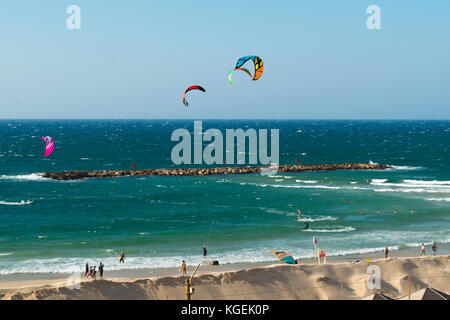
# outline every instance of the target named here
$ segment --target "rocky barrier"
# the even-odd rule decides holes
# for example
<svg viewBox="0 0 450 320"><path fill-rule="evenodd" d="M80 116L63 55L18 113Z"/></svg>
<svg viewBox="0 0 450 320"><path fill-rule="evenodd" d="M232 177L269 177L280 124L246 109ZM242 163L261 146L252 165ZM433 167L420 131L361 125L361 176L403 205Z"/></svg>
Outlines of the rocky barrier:
<svg viewBox="0 0 450 320"><path fill-rule="evenodd" d="M49 172L43 174L43 178L49 178L55 180L78 180L90 178L107 178L129 176L196 176L221 175L232 174L256 174L261 173L261 167L240 167L222 167L200 168L183 168L161 169L126 170L105 170L83 171ZM297 172L320 171L349 170L382 170L392 168L384 164L361 163L344 163L340 164L327 164L305 165L280 165L277 172ZM268 169L262 166L263 171Z"/></svg>

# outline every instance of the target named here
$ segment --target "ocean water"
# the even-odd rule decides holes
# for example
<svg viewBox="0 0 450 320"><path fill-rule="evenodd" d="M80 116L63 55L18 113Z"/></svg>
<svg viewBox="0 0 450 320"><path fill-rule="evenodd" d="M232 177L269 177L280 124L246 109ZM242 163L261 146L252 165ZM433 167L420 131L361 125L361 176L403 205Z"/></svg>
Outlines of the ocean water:
<svg viewBox="0 0 450 320"><path fill-rule="evenodd" d="M377 171L345 171L278 174L274 176L250 175L231 175L200 177L129 177L58 182L42 178L39 173L48 171L106 169L130 169L133 162L137 168L159 168L176 167L171 161L171 150L176 143L169 139L174 129L183 128L193 131L194 121L186 120L0 120L0 275L81 271L87 261L96 265L102 260L108 270L177 267L183 258L190 263L201 261L202 245L208 244L208 258L222 263L277 261L271 250L285 250L297 258L313 257L314 251L312 236L317 235L320 248L326 248L329 256L377 253L387 245L394 251L437 242L439 248L447 247L450 239L450 121L333 121L203 120L203 128L234 129L280 129L280 164L308 163L373 162L394 165L393 170ZM44 157L43 143L40 137L46 135L53 136L56 148L50 157ZM304 220L309 222L309 229L304 230L304 224L297 221L297 209L302 209ZM117 264L121 249L125 251L126 264ZM28 198L34 199L34 204L25 204Z"/></svg>

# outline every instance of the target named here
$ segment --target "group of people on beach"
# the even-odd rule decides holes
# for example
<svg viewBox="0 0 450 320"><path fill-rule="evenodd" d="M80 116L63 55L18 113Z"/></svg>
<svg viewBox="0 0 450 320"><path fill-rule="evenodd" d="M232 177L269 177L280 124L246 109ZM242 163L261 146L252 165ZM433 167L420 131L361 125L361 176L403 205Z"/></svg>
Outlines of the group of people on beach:
<svg viewBox="0 0 450 320"><path fill-rule="evenodd" d="M96 279L97 277L97 271L99 274L99 278L101 279L103 278L104 270L104 265L101 261L98 267L94 266L89 266L89 263L86 263L85 268L85 277L89 279ZM119 263L125 263L125 256L123 251L121 251L121 253L119 257Z"/></svg>
<svg viewBox="0 0 450 320"><path fill-rule="evenodd" d="M96 266L89 266L88 262L87 264L86 262L85 271L85 277L89 279L96 279L97 275L97 272L99 273L99 278L102 279L103 277L104 269L104 265L101 261L98 267L98 271L97 271Z"/></svg>
<svg viewBox="0 0 450 320"><path fill-rule="evenodd" d="M437 245L434 241L432 245L432 256L436 256L437 252ZM425 245L423 242L421 245L421 251L420 256L424 256L426 255L425 250ZM388 258L389 250L387 245L386 244L384 251L386 260Z"/></svg>
<svg viewBox="0 0 450 320"><path fill-rule="evenodd" d="M436 256L437 252L437 246L435 242L433 242L432 247L432 255L435 256ZM421 248L421 254L419 255L423 256L427 254L425 252L425 247L424 243L422 243Z"/></svg>

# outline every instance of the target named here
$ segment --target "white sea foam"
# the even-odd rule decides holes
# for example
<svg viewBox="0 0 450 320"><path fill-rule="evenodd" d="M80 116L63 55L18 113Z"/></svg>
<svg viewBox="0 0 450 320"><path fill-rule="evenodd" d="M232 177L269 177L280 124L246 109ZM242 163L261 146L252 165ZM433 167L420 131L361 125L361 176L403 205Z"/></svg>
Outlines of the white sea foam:
<svg viewBox="0 0 450 320"><path fill-rule="evenodd" d="M13 253L0 253L0 257L3 256L8 256L12 254Z"/></svg>
<svg viewBox="0 0 450 320"><path fill-rule="evenodd" d="M299 183L314 184L319 182L315 180L314 180L294 180Z"/></svg>
<svg viewBox="0 0 450 320"><path fill-rule="evenodd" d="M282 215L295 216L296 216L296 214L292 212L288 212L277 209L269 208L260 208L263 210L269 213Z"/></svg>
<svg viewBox="0 0 450 320"><path fill-rule="evenodd" d="M327 251L327 256L342 256L359 254L363 254L379 252L384 252L384 247L379 247L375 248L364 248L358 249L338 250L332 250L328 253ZM389 246L389 250L397 250L400 248L397 246Z"/></svg>
<svg viewBox="0 0 450 320"><path fill-rule="evenodd" d="M440 198L426 198L426 200L431 201L449 202L450 202L450 197L442 197Z"/></svg>
<svg viewBox="0 0 450 320"><path fill-rule="evenodd" d="M388 181L388 179L372 179L372 181L371 179L372 183L384 183Z"/></svg>
<svg viewBox="0 0 450 320"><path fill-rule="evenodd" d="M424 185L446 185L450 186L450 181L429 180L428 180L404 180L403 179L404 183L412 184L417 185L415 184Z"/></svg>
<svg viewBox="0 0 450 320"><path fill-rule="evenodd" d="M301 230L303 231L310 232L327 233L332 233L349 232L357 230L353 227L349 226L350 227L346 227L337 229L311 229Z"/></svg>
<svg viewBox="0 0 450 320"><path fill-rule="evenodd" d="M297 220L300 222L310 222L327 221L333 221L337 220L337 218L329 216L320 216L318 217L302 217L301 220Z"/></svg>
<svg viewBox="0 0 450 320"><path fill-rule="evenodd" d="M0 205L17 206L21 206L31 204L31 202L22 200L19 202L12 202L4 201L0 201Z"/></svg>
<svg viewBox="0 0 450 320"><path fill-rule="evenodd" d="M401 182L385 182L388 180L382 179L372 179L371 185L384 188L374 189L374 191L379 192L400 192L409 193L413 192L418 193L450 193L450 181L426 180L404 180Z"/></svg>
<svg viewBox="0 0 450 320"><path fill-rule="evenodd" d="M45 178L42 175L42 173L31 173L33 174L21 175L2 175L0 176L0 180L10 180L29 181L46 181L51 179Z"/></svg>
<svg viewBox="0 0 450 320"><path fill-rule="evenodd" d="M402 166L392 165L388 165L391 166L393 170L420 170L424 169L424 167L418 166Z"/></svg>
<svg viewBox="0 0 450 320"><path fill-rule="evenodd" d="M275 184L269 185L271 184L267 185L272 187L279 188L298 188L317 189L331 189L336 190L343 189L343 187L339 187L322 185L293 185L285 184L287 185Z"/></svg>

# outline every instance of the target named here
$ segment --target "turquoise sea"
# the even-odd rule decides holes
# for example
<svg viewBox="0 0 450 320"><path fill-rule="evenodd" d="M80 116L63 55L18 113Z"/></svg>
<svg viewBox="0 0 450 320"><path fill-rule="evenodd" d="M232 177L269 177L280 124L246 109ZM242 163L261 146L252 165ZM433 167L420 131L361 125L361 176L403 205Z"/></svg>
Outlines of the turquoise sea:
<svg viewBox="0 0 450 320"><path fill-rule="evenodd" d="M309 164L355 162L374 162L393 165L394 169L382 171L346 171L279 174L273 176L251 175L192 177L130 177L110 179L58 182L42 178L39 173L50 171L106 169L130 169L133 162L139 168L172 168L171 151L175 143L169 138L174 129L183 128L193 131L194 120L0 120L0 275L81 271L87 261L96 265L102 260L108 270L177 267L183 258L191 263L201 260L202 246L207 243L209 259L227 263L277 261L270 251L285 250L297 258L312 258L314 251L312 236L317 235L320 248L326 248L329 256L377 253L387 244L392 251L415 248L423 242L429 246L435 240L440 250L448 247L450 240L450 121L340 121L214 120L203 120L203 129L280 129L280 164ZM44 157L44 146L40 136L53 136L56 148L50 157ZM297 221L297 209L301 209L310 229L304 230L304 224ZM120 250L125 250L126 264L118 264ZM25 204L28 198L34 199L34 204Z"/></svg>

